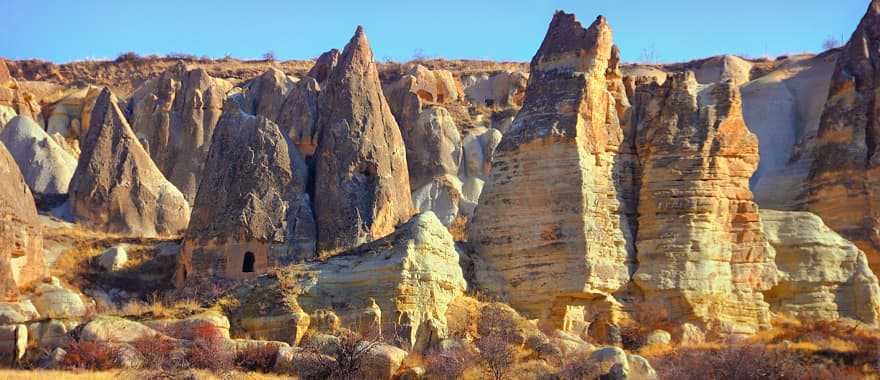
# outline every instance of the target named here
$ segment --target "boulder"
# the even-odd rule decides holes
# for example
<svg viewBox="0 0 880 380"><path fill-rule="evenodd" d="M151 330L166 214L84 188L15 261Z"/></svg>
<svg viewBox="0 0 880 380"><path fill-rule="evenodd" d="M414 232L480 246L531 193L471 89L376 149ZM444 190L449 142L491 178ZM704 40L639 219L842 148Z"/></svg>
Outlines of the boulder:
<svg viewBox="0 0 880 380"><path fill-rule="evenodd" d="M167 338L155 330L140 323L113 316L99 316L84 325L80 334L80 339L84 341L91 342L124 343L131 343L143 339L160 339Z"/></svg>
<svg viewBox="0 0 880 380"><path fill-rule="evenodd" d="M128 257L126 247L122 246L115 246L105 250L98 258L98 265L106 271L115 271L123 268L128 261Z"/></svg>
<svg viewBox="0 0 880 380"><path fill-rule="evenodd" d="M605 347L597 350L590 354L589 360L598 366L598 372L602 374L609 374L614 366L621 366L624 373L629 372L629 361L626 352L617 347Z"/></svg>
<svg viewBox="0 0 880 380"><path fill-rule="evenodd" d="M776 264L780 274L779 283L764 293L773 311L787 314L800 320L836 320L848 317L871 325L880 322L880 288L877 278L868 266L866 255L853 244L827 227L818 216L808 212L788 212L761 210L760 214L767 239L776 251Z"/></svg>
<svg viewBox="0 0 880 380"><path fill-rule="evenodd" d="M308 329L310 324L310 319L307 313L301 312L291 312L286 314L248 317L242 317L235 322L244 330L247 337L258 339L263 339L288 343L295 346L299 344L302 338Z"/></svg>
<svg viewBox="0 0 880 380"><path fill-rule="evenodd" d="M182 193L166 179L143 148L131 129L115 98L108 89L104 88L94 108L88 133L83 143L83 151L69 189L69 197L72 213L78 222L102 231L147 237L177 235L185 229L189 221L190 207Z"/></svg>
<svg viewBox="0 0 880 380"><path fill-rule="evenodd" d="M777 282L774 252L763 233L757 206L752 199L748 181L758 163L758 141L743 122L740 94L734 82L728 81L704 87L700 86L691 72L671 74L662 86L653 80L637 82L634 97L640 177L637 251L639 266L633 277L634 282L643 293L645 302L665 311L668 320L680 323L688 321L709 328L709 333L722 335L751 334L770 325L770 310L762 294Z"/></svg>
<svg viewBox="0 0 880 380"><path fill-rule="evenodd" d="M79 293L63 287L59 285L45 283L39 285L31 296L30 300L42 318L61 319L77 319L85 315L86 311L86 307Z"/></svg>
<svg viewBox="0 0 880 380"><path fill-rule="evenodd" d="M405 357L407 356L407 352L397 347L381 343L372 347L366 352L363 360L364 366L359 369L359 375L369 379L391 379L401 366ZM365 341L360 344L367 344Z"/></svg>
<svg viewBox="0 0 880 380"><path fill-rule="evenodd" d="M627 379L634 380L656 380L658 377L656 372L648 360L641 356L632 354L626 356L629 370Z"/></svg>
<svg viewBox="0 0 880 380"><path fill-rule="evenodd" d="M0 301L15 301L19 295L19 288L43 279L48 273L44 262L42 228L32 194L24 179L18 166L4 144L0 142L0 241L4 242L0 247ZM0 65L5 64L0 60Z"/></svg>
<svg viewBox="0 0 880 380"><path fill-rule="evenodd" d="M657 329L653 331L647 335L645 342L645 346L658 345L666 345L672 343L672 337L670 333L664 330Z"/></svg>
<svg viewBox="0 0 880 380"><path fill-rule="evenodd" d="M393 325L404 344L410 346L415 344L421 328L429 328L436 332L445 326L447 309L452 300L463 293L466 287L455 246L450 234L433 214L429 212L417 215L389 236L361 246L320 263L301 264L290 268L291 273L303 273L297 276L302 293L298 301L304 310L312 312L322 309L335 309L344 325L354 326L363 319L364 309L378 310L383 329ZM437 334L422 333L430 337ZM374 299L376 306L371 306ZM433 319L430 325L426 322Z"/></svg>
<svg viewBox="0 0 880 380"><path fill-rule="evenodd" d="M191 203L195 199L205 159L208 153L214 130L220 118L226 93L233 87L227 81L211 77L206 70L199 68L190 70L182 63L178 63L157 77L146 82L132 94L128 107L131 111L131 126L138 137L143 140L145 149L163 175L182 193L187 201Z"/></svg>
<svg viewBox="0 0 880 380"><path fill-rule="evenodd" d="M876 138L879 126L876 121L880 115L880 110L875 105L874 99L880 86L880 0L872 0L866 13L845 46L841 47L832 76L813 151L813 158L801 197L805 200L805 210L817 214L831 228L856 244L867 256L869 264L876 274L880 271L880 202L880 159L877 155L880 139Z"/></svg>
<svg viewBox="0 0 880 380"><path fill-rule="evenodd" d="M319 101L318 129L321 133L316 153L314 201L318 234L318 251L324 258L393 233L395 226L408 220L413 213L405 150L399 128L383 94L372 52L363 29L359 27L340 57L339 62L323 85Z"/></svg>
<svg viewBox="0 0 880 380"><path fill-rule="evenodd" d="M507 108L508 107L517 107L522 105L525 96L530 74L516 71L506 71L494 74L470 75L462 80L464 93L467 98L472 104L481 106Z"/></svg>
<svg viewBox="0 0 880 380"><path fill-rule="evenodd" d="M39 313L31 301L26 299L15 302L0 302L0 325L21 324L41 319Z"/></svg>
<svg viewBox="0 0 880 380"><path fill-rule="evenodd" d="M222 277L235 279L252 278L276 266L281 266L293 261L313 258L315 254L316 228L308 195L305 191L309 169L297 150L293 148L274 122L262 116L254 116L244 112L237 102L244 101L236 96L228 101L222 118L214 134L211 149L206 159L202 185L205 189L196 196L179 261L176 284L182 286L191 279L199 278Z"/></svg>
<svg viewBox="0 0 880 380"><path fill-rule="evenodd" d="M6 147L15 159L28 185L33 193L40 194L66 194L77 163L76 159L72 156L37 124L29 118L19 116L12 119L0 133L0 142L4 143Z"/></svg>
<svg viewBox="0 0 880 380"><path fill-rule="evenodd" d="M451 175L443 175L434 179L420 188L414 190L412 194L412 199L415 209L420 212L431 211L438 217L443 225L450 226L459 214L471 215L467 211L472 211L476 206L474 202L470 202L463 197L462 192L462 184L458 177ZM468 203L468 205L463 205L463 203Z"/></svg>
<svg viewBox="0 0 880 380"><path fill-rule="evenodd" d="M225 338L230 338L230 322L228 318L220 312L210 310L181 319L164 319L143 321L144 325L166 335L179 339L192 340L198 337L196 334L205 332L204 328L209 328L214 330L221 336Z"/></svg>
<svg viewBox="0 0 880 380"><path fill-rule="evenodd" d="M629 109L618 68L619 52L612 46L612 29L603 17L597 18L589 28L583 28L573 15L559 11L554 15L543 43L531 63L529 84L522 107L508 133L504 134L494 152L493 164L471 223L469 240L485 265L476 268L477 283L485 290L504 299L529 318L547 319L553 327L563 329L574 321L592 317L584 313L609 313L607 297L629 282L634 250L635 199L631 187L635 163L632 146L623 117ZM469 173L483 169L473 163L465 136L465 159Z"/></svg>
<svg viewBox="0 0 880 380"><path fill-rule="evenodd" d="M70 332L80 325L80 322L76 320L46 320L48 321L32 323L28 325L28 332L29 344L40 348L49 349L62 346L70 340Z"/></svg>

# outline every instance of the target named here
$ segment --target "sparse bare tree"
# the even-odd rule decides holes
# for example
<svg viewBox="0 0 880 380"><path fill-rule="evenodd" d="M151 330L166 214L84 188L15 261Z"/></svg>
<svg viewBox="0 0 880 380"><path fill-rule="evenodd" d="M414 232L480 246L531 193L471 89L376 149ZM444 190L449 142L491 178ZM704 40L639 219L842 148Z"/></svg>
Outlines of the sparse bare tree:
<svg viewBox="0 0 880 380"><path fill-rule="evenodd" d="M833 36L828 36L823 42L822 46L823 50L829 50L837 48L841 46L842 45L840 41L840 40Z"/></svg>

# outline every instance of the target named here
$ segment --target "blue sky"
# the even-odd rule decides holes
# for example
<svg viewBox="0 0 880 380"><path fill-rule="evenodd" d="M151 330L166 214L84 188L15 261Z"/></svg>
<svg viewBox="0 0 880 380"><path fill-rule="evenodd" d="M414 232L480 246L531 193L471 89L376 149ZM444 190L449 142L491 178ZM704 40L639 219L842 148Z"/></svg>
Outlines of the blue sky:
<svg viewBox="0 0 880 380"><path fill-rule="evenodd" d="M358 24L364 25L377 59L409 60L416 54L437 57L529 61L541 42L554 9L575 13L585 26L601 13L608 18L625 61L638 61L651 54L660 62L673 62L726 53L757 57L821 50L822 42L829 37L847 40L868 6L869 0L516 0L494 1L460 0L408 1L356 0L310 0L306 1L254 0L229 1L221 0L0 0L0 13L5 15L0 36L0 56L14 59L37 58L60 62L90 58L115 58L120 52L133 51L142 54L164 54L175 52L221 57L226 54L241 58L256 58L271 50L280 59L310 59L331 48L344 46Z"/></svg>

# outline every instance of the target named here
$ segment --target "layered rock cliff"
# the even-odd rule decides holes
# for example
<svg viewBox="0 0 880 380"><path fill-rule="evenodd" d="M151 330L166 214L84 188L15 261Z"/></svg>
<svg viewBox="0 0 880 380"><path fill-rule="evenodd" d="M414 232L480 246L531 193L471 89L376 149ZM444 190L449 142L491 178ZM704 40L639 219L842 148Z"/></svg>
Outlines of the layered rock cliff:
<svg viewBox="0 0 880 380"><path fill-rule="evenodd" d="M591 313L628 282L634 258L633 195L631 188L634 160L621 119L629 105L613 92L620 88L610 26L601 16L588 28L583 28L573 15L557 12L554 16L544 41L532 61L529 83L522 109L496 149L491 175L482 194L470 230L470 240L487 266L478 272L481 285L496 292L531 318L551 318L561 327L568 318L585 320L585 309Z"/></svg>
<svg viewBox="0 0 880 380"><path fill-rule="evenodd" d="M880 85L880 1L874 0L847 44L842 48L835 67L826 104L820 122L814 156L804 194L806 209L819 215L830 227L855 243L868 255L868 261L875 272L880 271L880 193L880 157L877 153L880 142L880 113L876 106L877 91Z"/></svg>
<svg viewBox="0 0 880 380"><path fill-rule="evenodd" d="M645 302L658 304L667 311L671 320L695 322L712 331L726 334L755 332L756 327L770 325L769 309L761 293L776 284L774 253L763 234L758 209L747 184L758 163L758 141L743 122L740 93L732 80L708 86L700 86L691 72L673 74L660 86L655 81L637 86L634 97L638 135L638 154L641 165L641 185L639 195L639 226L637 244L639 267L633 279L644 295Z"/></svg>

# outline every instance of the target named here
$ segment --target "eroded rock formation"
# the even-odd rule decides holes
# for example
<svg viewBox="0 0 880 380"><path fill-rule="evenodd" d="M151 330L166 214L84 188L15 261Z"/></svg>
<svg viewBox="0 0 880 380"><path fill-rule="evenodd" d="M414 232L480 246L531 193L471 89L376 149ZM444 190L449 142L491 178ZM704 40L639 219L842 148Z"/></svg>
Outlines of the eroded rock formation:
<svg viewBox="0 0 880 380"><path fill-rule="evenodd" d="M19 288L29 285L44 278L48 274L43 257L43 246L42 227L38 217L34 199L16 163L4 144L0 142L0 301L15 301L19 296Z"/></svg>
<svg viewBox="0 0 880 380"><path fill-rule="evenodd" d="M359 27L339 58L339 62L323 85L319 101L318 129L320 134L315 161L315 209L318 228L318 249L321 254L333 254L376 239L391 233L396 225L409 219L413 212L405 150L398 126L383 95L371 49L362 28Z"/></svg>
<svg viewBox="0 0 880 380"><path fill-rule="evenodd" d="M211 137L222 112L222 106L227 92L231 89L231 85L223 80L213 78L203 69L189 70L181 63L164 72L158 77L147 82L133 93L128 107L131 111L131 126L164 176L183 193L188 202L192 203L196 195L205 158L210 147Z"/></svg>
<svg viewBox="0 0 880 380"><path fill-rule="evenodd" d="M769 309L761 292L776 284L776 270L773 251L764 237L756 204L752 200L748 182L758 163L758 141L743 122L740 92L731 80L707 86L699 85L692 72L675 73L660 86L654 81L639 84L634 95L638 133L638 153L641 169L637 249L639 267L633 278L646 302L661 305L671 320L693 322L710 331L721 334L746 334L770 323Z"/></svg>
<svg viewBox="0 0 880 380"><path fill-rule="evenodd" d="M190 208L182 193L164 177L140 143L128 123L115 97L108 89L104 89L97 100L91 118L91 124L83 144L83 151L69 187L69 196L72 212L78 222L102 231L139 236L175 235L183 232L189 222Z"/></svg>
<svg viewBox="0 0 880 380"><path fill-rule="evenodd" d="M764 293L772 309L801 319L818 320L836 320L840 318L851 318L870 324L876 324L880 319L880 286L876 277L869 268L865 254L854 245L827 227L818 216L807 212L788 212L761 210L760 214L767 239L776 251L775 261L780 273L778 285Z"/></svg>
<svg viewBox="0 0 880 380"><path fill-rule="evenodd" d="M210 151L207 157L199 192L196 197L178 268L177 283L182 286L188 278L205 278L214 276L230 278L246 278L265 273L271 268L289 263L296 259L313 258L315 251L315 227L309 197L305 192L308 170L303 159L275 123L264 117L245 113L237 102L250 100L243 96L234 96L226 103L223 116L215 132Z"/></svg>
<svg viewBox="0 0 880 380"><path fill-rule="evenodd" d="M806 209L819 215L828 226L852 241L868 255L868 261L875 272L880 271L880 193L880 157L877 153L880 146L880 112L875 105L880 81L880 1L874 0L847 44L842 48L835 67L825 108L822 115L805 193Z"/></svg>
<svg viewBox="0 0 880 380"><path fill-rule="evenodd" d="M66 194L73 174L77 165L76 159L69 154L44 131L36 122L25 116L16 116L0 132L0 142L4 143L21 170L26 182L33 193L42 194Z"/></svg>
<svg viewBox="0 0 880 380"><path fill-rule="evenodd" d="M608 309L608 295L624 286L629 280L634 251L632 172L634 160L625 125L621 121L628 109L620 80L616 50L612 44L612 30L602 16L585 30L573 15L557 12L554 16L544 41L532 61L529 83L522 109L496 149L493 166L470 229L470 240L487 267L477 273L481 285L497 292L530 318L551 318L560 328L569 320L589 320L598 309Z"/></svg>
<svg viewBox="0 0 880 380"><path fill-rule="evenodd" d="M34 120L38 120L41 109L35 98L35 96L20 85L17 80L13 79L10 74L5 60L0 57L0 129L10 119L17 115L27 116Z"/></svg>

